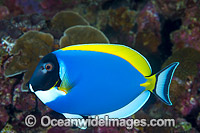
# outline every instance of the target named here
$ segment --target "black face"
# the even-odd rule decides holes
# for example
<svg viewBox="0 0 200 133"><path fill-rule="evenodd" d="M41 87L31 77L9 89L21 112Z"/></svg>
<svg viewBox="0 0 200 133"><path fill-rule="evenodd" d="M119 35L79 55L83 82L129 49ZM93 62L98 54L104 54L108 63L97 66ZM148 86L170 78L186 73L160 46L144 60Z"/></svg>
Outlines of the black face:
<svg viewBox="0 0 200 133"><path fill-rule="evenodd" d="M55 85L59 84L60 83L59 70L59 65L56 57L52 52L41 59L32 76L29 82L27 84L29 88L29 84L31 84L34 91L41 90L48 90Z"/></svg>

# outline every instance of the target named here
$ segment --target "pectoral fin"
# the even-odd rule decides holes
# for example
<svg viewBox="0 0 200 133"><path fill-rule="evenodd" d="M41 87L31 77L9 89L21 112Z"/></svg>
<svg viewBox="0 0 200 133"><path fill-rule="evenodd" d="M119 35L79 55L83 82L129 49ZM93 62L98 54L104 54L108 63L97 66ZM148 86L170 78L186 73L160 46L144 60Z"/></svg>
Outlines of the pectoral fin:
<svg viewBox="0 0 200 133"><path fill-rule="evenodd" d="M60 85L60 87L58 87L58 90L60 90L66 93L67 94L69 92L72 87L72 83L70 82L69 77L67 73L65 73L63 77L62 81Z"/></svg>

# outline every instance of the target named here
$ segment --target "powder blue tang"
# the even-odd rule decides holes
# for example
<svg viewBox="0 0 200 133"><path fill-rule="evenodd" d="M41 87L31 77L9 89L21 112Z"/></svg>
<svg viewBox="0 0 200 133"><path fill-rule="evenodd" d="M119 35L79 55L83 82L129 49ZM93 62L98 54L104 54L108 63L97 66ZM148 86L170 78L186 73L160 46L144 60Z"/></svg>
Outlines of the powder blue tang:
<svg viewBox="0 0 200 133"><path fill-rule="evenodd" d="M52 109L62 114L67 118L84 118L89 116L93 117L97 115L102 119L106 114L111 118L125 118L137 112L146 102L149 98L151 93L155 94L159 99L168 105L172 105L169 96L169 88L175 70L179 63L175 62L166 67L156 74L152 74L150 65L146 59L138 52L124 45L110 44L84 44L78 45L69 46L53 52L45 56L39 63L28 84L31 91L35 93L42 102Z"/></svg>

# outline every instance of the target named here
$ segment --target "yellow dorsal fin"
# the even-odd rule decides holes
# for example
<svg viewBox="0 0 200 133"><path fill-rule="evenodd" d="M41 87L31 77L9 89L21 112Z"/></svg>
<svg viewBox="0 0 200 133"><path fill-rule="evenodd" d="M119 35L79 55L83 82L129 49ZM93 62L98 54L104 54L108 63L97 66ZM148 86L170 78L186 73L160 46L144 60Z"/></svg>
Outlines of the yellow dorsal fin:
<svg viewBox="0 0 200 133"><path fill-rule="evenodd" d="M150 76L151 74L151 68L147 60L141 54L134 50L128 47L123 45L111 44L84 44L80 45L74 45L63 48L60 50L77 50L92 51L101 52L115 55L124 59L130 63L133 66L142 74L145 76Z"/></svg>

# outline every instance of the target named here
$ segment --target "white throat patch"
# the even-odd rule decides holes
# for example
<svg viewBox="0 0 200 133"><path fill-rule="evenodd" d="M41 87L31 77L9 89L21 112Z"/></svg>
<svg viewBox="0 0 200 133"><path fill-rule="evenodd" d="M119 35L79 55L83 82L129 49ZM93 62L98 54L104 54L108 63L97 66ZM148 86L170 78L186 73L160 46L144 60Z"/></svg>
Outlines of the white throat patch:
<svg viewBox="0 0 200 133"><path fill-rule="evenodd" d="M61 96L65 96L66 94L66 93L57 89L57 87L54 87L49 90L43 91L41 90L34 92L31 84L29 84L29 87L31 91L35 93L38 98L45 104L49 102L53 101L57 98Z"/></svg>

